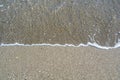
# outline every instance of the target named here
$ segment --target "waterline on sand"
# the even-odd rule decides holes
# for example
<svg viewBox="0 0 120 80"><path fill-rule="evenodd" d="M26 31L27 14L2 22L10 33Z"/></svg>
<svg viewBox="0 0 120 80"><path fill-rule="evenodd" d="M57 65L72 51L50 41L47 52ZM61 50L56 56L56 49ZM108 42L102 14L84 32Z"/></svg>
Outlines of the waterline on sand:
<svg viewBox="0 0 120 80"><path fill-rule="evenodd" d="M118 48L120 47L120 41L119 43L115 43L117 44L113 47L102 46L96 43L87 42L89 43L85 44L82 44L82 43L78 45L70 44L50 44L46 43L38 44L23 44L19 43L7 44L2 43L0 46L60 46L65 47L69 46L74 47L85 47L90 46L95 47L101 49L107 49L105 50L109 49L113 49Z"/></svg>

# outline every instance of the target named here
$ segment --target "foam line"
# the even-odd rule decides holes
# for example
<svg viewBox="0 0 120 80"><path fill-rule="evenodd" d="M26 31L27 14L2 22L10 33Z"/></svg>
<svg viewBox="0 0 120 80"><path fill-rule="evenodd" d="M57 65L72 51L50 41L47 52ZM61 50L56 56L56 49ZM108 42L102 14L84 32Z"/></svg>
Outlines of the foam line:
<svg viewBox="0 0 120 80"><path fill-rule="evenodd" d="M95 47L100 49L104 49L108 50L109 49L120 48L120 42L115 45L114 47L110 47L102 46L96 43L87 42L89 43L85 44L82 44L82 43L76 46L77 45L71 44L63 44L65 45L59 44L49 44L45 43L39 44L22 44L18 43L10 44L6 44L2 43L0 46L2 47L3 46L60 46L64 47L68 46L77 47L82 47L80 46L85 47L90 46Z"/></svg>

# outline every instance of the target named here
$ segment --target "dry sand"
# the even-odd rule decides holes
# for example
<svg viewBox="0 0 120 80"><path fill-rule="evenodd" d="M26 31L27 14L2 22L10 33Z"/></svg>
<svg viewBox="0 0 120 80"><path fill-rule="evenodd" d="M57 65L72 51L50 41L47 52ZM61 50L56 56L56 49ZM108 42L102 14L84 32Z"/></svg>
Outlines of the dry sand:
<svg viewBox="0 0 120 80"><path fill-rule="evenodd" d="M11 47L0 47L0 80L120 80L120 48L111 50L104 50L98 49L91 47L77 47L79 48L72 47L58 47L42 46L24 47L18 46L15 46Z"/></svg>

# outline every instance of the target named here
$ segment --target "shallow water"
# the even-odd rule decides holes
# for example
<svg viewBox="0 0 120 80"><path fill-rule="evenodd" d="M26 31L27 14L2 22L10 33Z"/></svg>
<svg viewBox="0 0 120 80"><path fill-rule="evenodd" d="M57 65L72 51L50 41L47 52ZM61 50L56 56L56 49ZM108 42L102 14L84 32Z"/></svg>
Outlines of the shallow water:
<svg viewBox="0 0 120 80"><path fill-rule="evenodd" d="M77 45L82 44L80 43L87 44L88 42L95 43L96 43L103 46L113 46L117 43L120 42L120 0L70 0L0 0L0 43L3 43L8 44L13 43L32 44L40 44L44 43L55 44L72 44Z"/></svg>

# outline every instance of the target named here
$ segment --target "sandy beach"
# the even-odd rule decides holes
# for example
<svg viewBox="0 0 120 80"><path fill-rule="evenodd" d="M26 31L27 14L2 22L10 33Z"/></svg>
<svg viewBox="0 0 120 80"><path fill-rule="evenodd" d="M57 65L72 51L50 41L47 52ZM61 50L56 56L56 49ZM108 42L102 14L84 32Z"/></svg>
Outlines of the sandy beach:
<svg viewBox="0 0 120 80"><path fill-rule="evenodd" d="M0 0L0 58L0 80L120 80L120 48L115 48L120 46L120 0ZM57 46L38 46L38 44L58 44L62 45L66 44L70 44L69 47ZM103 49L98 49L94 47L70 47L70 45L78 46L78 44L95 46ZM107 49L114 46L115 49L104 50L107 46ZM29 45L36 44L36 46L23 46L24 44ZM7 46L11 44L13 46ZM22 46L19 45L23 44Z"/></svg>
<svg viewBox="0 0 120 80"><path fill-rule="evenodd" d="M105 46L113 46L117 43L119 42L120 36L120 1L118 0L68 0L1 0L0 3L1 7L0 8L0 43L4 43L8 44L18 42L16 43L33 44L37 44L46 43L57 44L55 43L62 44L66 44L64 43L77 45L81 43L87 44L85 43L89 42L95 42L100 45Z"/></svg>
<svg viewBox="0 0 120 80"><path fill-rule="evenodd" d="M0 80L119 80L120 78L120 48L117 49L107 50L98 49L93 47L77 47L79 48L71 47L60 47L40 46L26 47L16 46L10 47L0 47Z"/></svg>

